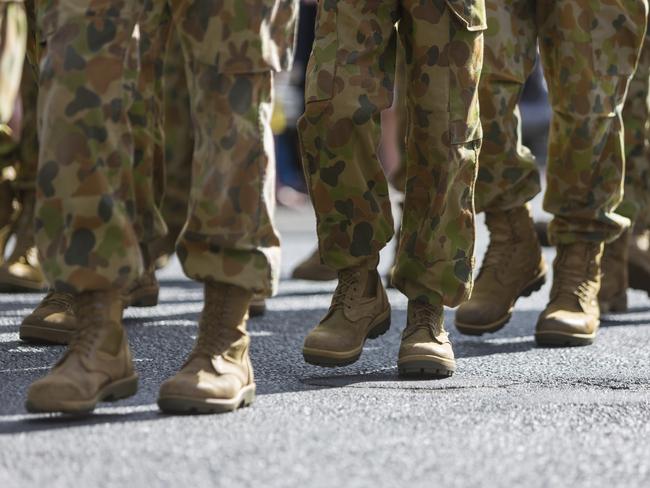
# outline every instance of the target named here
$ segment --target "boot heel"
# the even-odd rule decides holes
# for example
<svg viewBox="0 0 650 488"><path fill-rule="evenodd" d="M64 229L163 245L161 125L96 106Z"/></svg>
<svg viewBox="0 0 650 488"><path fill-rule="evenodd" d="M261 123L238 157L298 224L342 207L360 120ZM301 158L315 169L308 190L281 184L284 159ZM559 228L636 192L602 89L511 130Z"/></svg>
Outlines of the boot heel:
<svg viewBox="0 0 650 488"><path fill-rule="evenodd" d="M545 273L526 286L520 295L520 297L528 297L533 293L540 290L544 286L546 282L546 273Z"/></svg>
<svg viewBox="0 0 650 488"><path fill-rule="evenodd" d="M390 316L388 319L382 322L371 329L367 337L370 339L374 339L379 337L384 334L390 329L391 322Z"/></svg>
<svg viewBox="0 0 650 488"><path fill-rule="evenodd" d="M237 408L242 408L250 406L254 401L256 397L256 389L254 384L252 388L247 390L244 394L242 400Z"/></svg>
<svg viewBox="0 0 650 488"><path fill-rule="evenodd" d="M138 376L134 374L134 376L114 382L113 384L109 385L103 393L100 401L113 402L122 399L130 397L136 394L138 387Z"/></svg>

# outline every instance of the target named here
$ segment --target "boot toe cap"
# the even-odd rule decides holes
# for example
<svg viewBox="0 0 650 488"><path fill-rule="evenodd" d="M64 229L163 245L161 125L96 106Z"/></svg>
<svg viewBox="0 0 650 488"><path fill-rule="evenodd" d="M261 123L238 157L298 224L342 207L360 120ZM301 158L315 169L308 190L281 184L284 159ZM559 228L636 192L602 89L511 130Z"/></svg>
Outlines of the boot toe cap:
<svg viewBox="0 0 650 488"><path fill-rule="evenodd" d="M304 341L304 349L311 349L333 351L345 351L354 349L359 346L359 341L352 334L346 334L342 331L335 331L327 330L317 327L308 334Z"/></svg>
<svg viewBox="0 0 650 488"><path fill-rule="evenodd" d="M445 334L441 337L433 338L428 330L422 329L416 332L407 338L403 339L400 346L399 355L400 359L417 356L434 356L452 361L454 360L454 355L452 346Z"/></svg>
<svg viewBox="0 0 650 488"><path fill-rule="evenodd" d="M243 386L239 380L232 375L218 375L207 373L187 374L181 373L167 380L161 385L159 395L161 398L170 397L179 397L200 399L204 400L211 399L230 399L236 396Z"/></svg>
<svg viewBox="0 0 650 488"><path fill-rule="evenodd" d="M493 301L470 301L463 304L457 309L455 319L456 323L478 326L487 326L492 324L501 320L509 314L509 308Z"/></svg>
<svg viewBox="0 0 650 488"><path fill-rule="evenodd" d="M576 312L564 311L557 311L544 316L539 321L536 328L536 333L553 333L576 334L590 334L594 333L598 326L598 319L588 314Z"/></svg>
<svg viewBox="0 0 650 488"><path fill-rule="evenodd" d="M61 402L85 401L86 399L81 388L73 382L66 378L60 377L46 377L37 381L31 385L28 391L27 398L29 404L46 409Z"/></svg>

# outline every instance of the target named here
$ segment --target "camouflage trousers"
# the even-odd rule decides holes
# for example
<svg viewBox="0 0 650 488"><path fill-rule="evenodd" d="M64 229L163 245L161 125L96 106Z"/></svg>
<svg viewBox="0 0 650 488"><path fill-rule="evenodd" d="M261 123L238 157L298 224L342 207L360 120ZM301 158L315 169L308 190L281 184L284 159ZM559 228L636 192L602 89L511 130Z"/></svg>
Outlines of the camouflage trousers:
<svg viewBox="0 0 650 488"><path fill-rule="evenodd" d="M628 84L636 66L647 22L647 2L643 0L615 0L607 3L578 0L563 2L532 0L487 0L488 30L486 34L484 75L480 85L481 117L485 133L476 190L477 211L507 209L522 205L540 192L540 175L530 151L521 144L518 104L524 83L534 67L538 45L553 111L549 139L547 178L548 185L543 207L555 216L548 231L554 243L571 243L579 240L606 241L613 239L631 223L614 211L622 198L624 162L623 127L621 114Z"/></svg>
<svg viewBox="0 0 650 488"><path fill-rule="evenodd" d="M124 129L138 112L137 106L127 114L129 46L136 19L160 18L159 32L168 32L172 18L181 42L191 104L194 139L189 215L178 244L178 253L186 274L197 281L212 280L241 286L262 294L271 294L278 278L279 240L272 223L273 195L273 154L269 120L271 115L273 71L281 68L289 51L274 41L288 34L296 16L271 7L285 0L256 0L207 5L200 1L70 0L46 0L40 13L40 25L48 46L42 65L39 105L41 146L37 184L37 241L47 277L56 288L75 292L128 286L142 271L137 212L143 206L134 169L134 134ZM269 23L269 16L281 17L281 22ZM145 106L149 95L140 86Z"/></svg>
<svg viewBox="0 0 650 488"><path fill-rule="evenodd" d="M626 159L624 197L617 210L618 213L630 219L641 231L650 228L650 100L650 32L647 32L636 72L630 83L628 93L623 110L623 117L625 132L625 153Z"/></svg>
<svg viewBox="0 0 650 488"><path fill-rule="evenodd" d="M171 253L175 250L172 246L178 238L186 221L191 181L192 156L194 145L190 105L190 100L182 58L181 46L177 35L174 29L167 47L164 64L164 82L163 101L164 129L164 196L161 203L161 212L168 227L168 235L165 239L166 244L159 250L163 253Z"/></svg>
<svg viewBox="0 0 650 488"><path fill-rule="evenodd" d="M393 235L393 222L386 178L377 159L377 148L380 136L379 117L381 111L391 106L394 86L396 41L399 34L404 48L407 75L404 90L408 120L406 148L406 195L394 284L411 299L454 306L467 298L472 286L474 235L473 189L481 137L477 92L483 53L484 8L482 1L374 1L339 0L319 3L315 42L308 69L305 113L299 122L304 167L316 215L321 259L336 270L372 263Z"/></svg>

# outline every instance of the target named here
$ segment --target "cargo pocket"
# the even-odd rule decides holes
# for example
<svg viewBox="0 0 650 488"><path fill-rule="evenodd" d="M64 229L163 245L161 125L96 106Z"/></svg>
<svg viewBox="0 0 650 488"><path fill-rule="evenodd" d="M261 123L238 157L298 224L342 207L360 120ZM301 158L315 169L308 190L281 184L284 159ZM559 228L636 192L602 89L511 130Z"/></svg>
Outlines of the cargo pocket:
<svg viewBox="0 0 650 488"><path fill-rule="evenodd" d="M449 110L450 114L449 127L450 144L461 144L477 140L482 138L478 94L478 88L483 61L483 31L487 29L485 5L483 0L445 0L451 13L450 37L448 46L450 75L449 86Z"/></svg>
<svg viewBox="0 0 650 488"><path fill-rule="evenodd" d="M307 69L305 99L306 104L319 101L330 100L334 94L338 45L337 16L337 2L320 2L318 8L315 38Z"/></svg>

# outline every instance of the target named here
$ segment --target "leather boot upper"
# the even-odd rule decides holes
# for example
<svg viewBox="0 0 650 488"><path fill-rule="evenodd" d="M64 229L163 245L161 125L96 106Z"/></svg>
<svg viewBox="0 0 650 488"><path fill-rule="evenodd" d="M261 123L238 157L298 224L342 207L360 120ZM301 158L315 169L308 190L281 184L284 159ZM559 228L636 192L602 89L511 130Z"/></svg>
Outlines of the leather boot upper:
<svg viewBox="0 0 650 488"><path fill-rule="evenodd" d="M44 326L51 328L56 328L71 334L77 329L77 322L75 317L73 308L74 296L68 293L52 290L50 290L44 298L30 314L24 319L22 323L31 325Z"/></svg>
<svg viewBox="0 0 650 488"><path fill-rule="evenodd" d="M625 231L620 237L610 243L605 244L601 265L601 272L602 276L600 289L598 297L600 303L600 307L603 312L610 311L624 311L627 307L626 294L628 286L628 262L629 244L630 236L629 231Z"/></svg>
<svg viewBox="0 0 650 488"><path fill-rule="evenodd" d="M475 283L471 298L459 307L456 313L457 324L487 325L501 320L509 314L516 300L531 282L544 276L547 271L528 206L523 206L506 211L486 212L486 223L490 233L490 243Z"/></svg>
<svg viewBox="0 0 650 488"><path fill-rule="evenodd" d="M635 232L629 241L628 256L629 287L635 289L642 290L650 294L650 234L647 230L642 232Z"/></svg>
<svg viewBox="0 0 650 488"><path fill-rule="evenodd" d="M402 336L398 359L403 360L410 357L414 358L428 356L433 356L454 362L454 355L452 346L444 326L444 315L442 306L435 306L411 300L408 305L407 324Z"/></svg>
<svg viewBox="0 0 650 488"><path fill-rule="evenodd" d="M343 353L361 349L371 329L380 321L390 317L390 307L387 295L380 278L375 268L358 267L343 270L338 273L339 280L328 312L318 325L305 338L304 345L305 349L323 350Z"/></svg>
<svg viewBox="0 0 650 488"><path fill-rule="evenodd" d="M196 343L190 355L178 374L163 383L160 390L160 397L181 397L199 399L230 399L236 397L242 388L254 384L253 371L249 355L250 339L246 331L246 324L252 292L236 286L218 283L206 283L204 308L199 323L199 330Z"/></svg>
<svg viewBox="0 0 650 488"><path fill-rule="evenodd" d="M329 281L337 278L337 271L321 262L320 257L319 249L316 249L312 254L295 268L292 274L292 279L299 279L317 281Z"/></svg>
<svg viewBox="0 0 650 488"><path fill-rule="evenodd" d="M548 305L541 315L536 328L537 333L588 334L594 334L598 328L600 314L598 300L598 296L601 280L601 260L603 252L603 243L578 242L576 243L559 245L554 263L554 273L553 284Z"/></svg>
<svg viewBox="0 0 650 488"><path fill-rule="evenodd" d="M78 322L78 329L75 333L65 354L56 364L48 375L32 384L28 393L28 401L35 405L47 405L50 400L79 401L86 401L94 397L104 386L121 379L132 377L134 373L131 356L127 341L127 337L121 323L122 311L122 304L119 292L85 292L74 296L74 313Z"/></svg>

